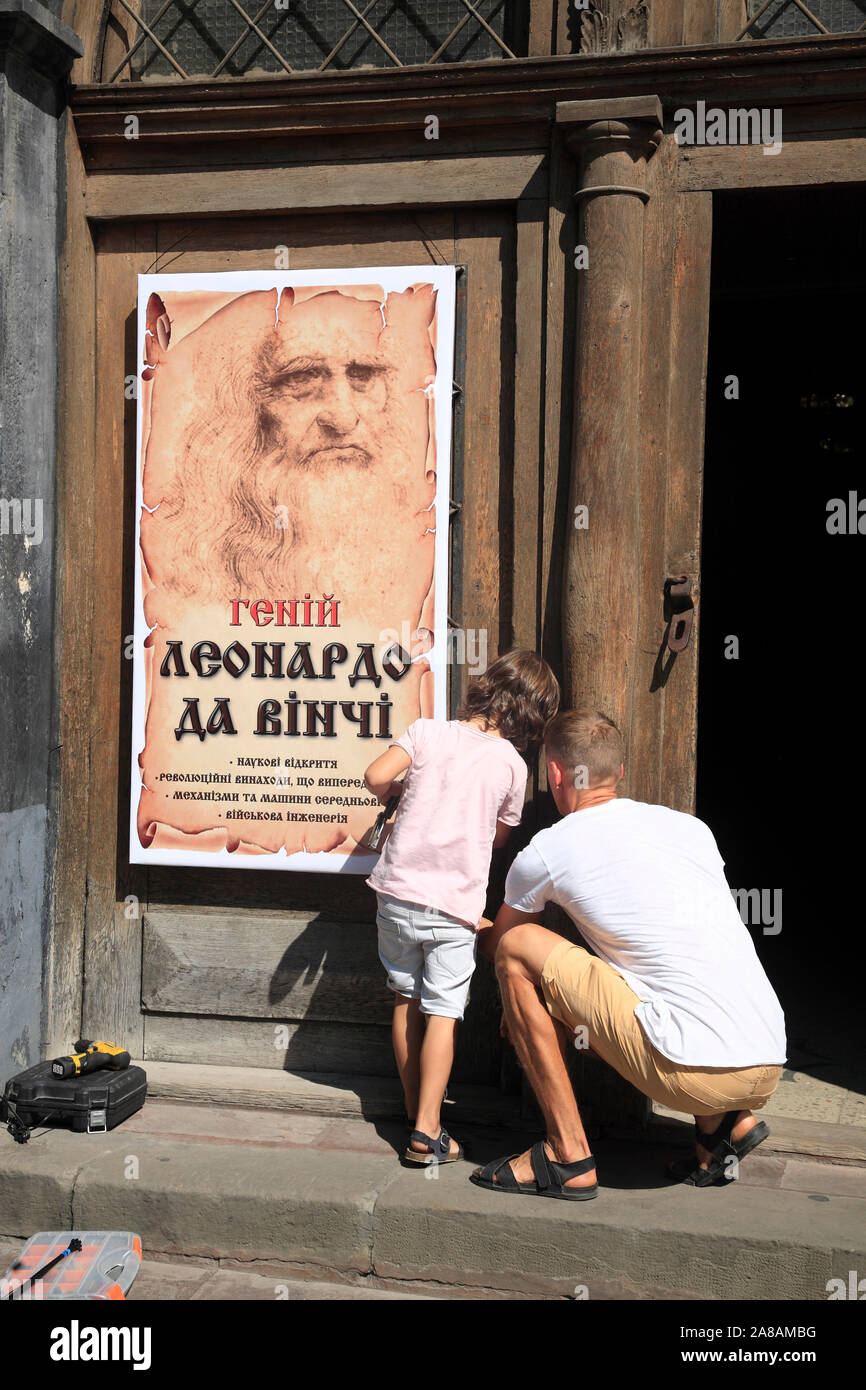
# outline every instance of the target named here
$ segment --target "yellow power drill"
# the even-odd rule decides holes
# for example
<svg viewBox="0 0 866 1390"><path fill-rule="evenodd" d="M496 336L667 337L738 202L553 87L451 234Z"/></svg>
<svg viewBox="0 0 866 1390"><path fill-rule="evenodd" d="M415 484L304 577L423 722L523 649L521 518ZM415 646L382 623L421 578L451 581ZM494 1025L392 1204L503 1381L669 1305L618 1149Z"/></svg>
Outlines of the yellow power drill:
<svg viewBox="0 0 866 1390"><path fill-rule="evenodd" d="M130 1058L129 1052L118 1046L103 1040L93 1041L79 1038L74 1044L74 1054L55 1059L52 1063L52 1075L67 1078L86 1074L101 1068L121 1070L129 1066Z"/></svg>

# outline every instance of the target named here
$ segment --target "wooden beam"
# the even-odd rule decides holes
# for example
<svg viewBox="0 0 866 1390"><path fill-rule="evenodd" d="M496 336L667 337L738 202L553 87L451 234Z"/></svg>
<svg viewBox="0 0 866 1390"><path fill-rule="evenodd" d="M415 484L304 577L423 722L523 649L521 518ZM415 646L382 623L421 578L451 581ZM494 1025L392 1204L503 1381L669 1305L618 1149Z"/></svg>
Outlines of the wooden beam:
<svg viewBox="0 0 866 1390"><path fill-rule="evenodd" d="M88 181L86 207L88 219L100 221L147 217L253 215L276 211L358 210L362 208L412 208L442 204L477 204L515 201L522 197L544 197L547 190L546 156L539 151L528 154L487 156L480 158L439 158L347 165L330 164L261 169L229 170L204 169L187 173L158 172L92 175Z"/></svg>
<svg viewBox="0 0 866 1390"><path fill-rule="evenodd" d="M699 99L807 102L862 95L866 53L861 35L828 35L733 43L674 46L600 55L567 54L496 63L460 64L287 77L77 85L69 94L82 143L102 137L133 145L139 142L124 141L124 119L130 112L139 116L143 130L187 140L194 134L278 133L303 139L306 133L328 131L333 135L390 126L415 129L429 111L438 115L442 126L506 120L518 126L530 118L544 119L554 103L581 98L617 99L649 91L658 92L665 107Z"/></svg>
<svg viewBox="0 0 866 1390"><path fill-rule="evenodd" d="M549 119L527 120L518 128L504 118L499 124L479 124L457 130L441 129L438 143L424 139L422 126L408 129L387 125L361 131L341 133L338 145L331 132L306 132L301 140L281 132L231 131L189 136L181 148L173 134L158 134L145 126L137 142L119 142L111 135L87 138L87 176L168 171L173 173L194 172L210 167L218 170L256 168L261 171L302 165L306 167L334 163L363 166L435 158L512 156L545 150L549 136Z"/></svg>
<svg viewBox="0 0 866 1390"><path fill-rule="evenodd" d="M462 701L470 678L469 659L482 663L483 656L477 655L482 633L487 645L487 664L510 645L510 626L512 621L510 572L513 547L511 504L514 414L513 268L515 256L515 228L513 209L459 210L455 217L454 260L466 267L465 371L463 385L463 477L461 611L456 616L464 633L466 660L451 663L451 678ZM500 1068L502 1041L489 1022L496 1017L498 995L493 969L481 961L472 982L472 1004L458 1039L457 1066L476 1079L497 1080ZM489 915L501 906L502 855L494 860L487 905Z"/></svg>
<svg viewBox="0 0 866 1390"><path fill-rule="evenodd" d="M548 254L545 315L544 426L541 535L539 566L541 653L561 678L562 674L561 590L563 556L568 532L567 511L574 409L574 333L576 275L573 269L577 236L574 209L575 176L573 162L558 136L552 144L547 239ZM539 774L539 786L546 791L546 767L542 759Z"/></svg>
<svg viewBox="0 0 866 1390"><path fill-rule="evenodd" d="M181 1057L186 1064L200 1064L210 1067L252 1067L275 1071L349 1074L362 1068L364 1075L395 1076L389 1012L384 1024L279 1020L245 1019L147 1014L144 1021L144 1059L149 1075L151 1062L172 1062ZM376 980L377 993L381 982Z"/></svg>
<svg viewBox="0 0 866 1390"><path fill-rule="evenodd" d="M670 211L676 196L676 172L678 148L673 137L666 137L647 166L646 185L649 196L645 211L641 340L640 413L640 535L638 626L635 657L636 680L626 752L629 795L643 802L667 804L667 788L660 773L664 714L664 689L653 689L654 668L664 632L663 601L666 555L665 537L670 399L670 366L671 305L678 274L677 230Z"/></svg>
<svg viewBox="0 0 866 1390"><path fill-rule="evenodd" d="M722 43L730 43L736 40L737 35L741 33L749 18L746 0L717 0L716 31L715 39Z"/></svg>
<svg viewBox="0 0 866 1390"><path fill-rule="evenodd" d="M694 808L696 771L698 615L688 647L674 659L665 684L659 683L657 671L665 630L663 588L667 576L689 574L696 602L699 589L699 544L713 195L676 193L678 147L668 135L648 167L644 262L644 308L641 392L641 565L636 687L628 749L631 765L630 796L689 812Z"/></svg>
<svg viewBox="0 0 866 1390"><path fill-rule="evenodd" d="M97 240L95 393L96 397L95 447L86 464L92 476L90 526L98 518L90 580L95 598L90 653L88 784L89 804L84 992L82 1026L86 1037L108 1037L140 1055L143 1039L141 1012L141 904L145 899L147 870L127 864L130 763L128 732L132 664L124 658L124 635L132 632L133 608L136 406L125 398L125 377L136 372L135 275L146 272L154 259L154 226L144 222L136 226L101 229ZM65 370L72 388L76 382L75 363L67 361ZM86 374L81 384L82 396L94 389ZM76 456L76 474L85 466L79 447Z"/></svg>
<svg viewBox="0 0 866 1390"><path fill-rule="evenodd" d="M778 154L766 154L762 145L702 146L683 147L680 154L678 184L681 191L701 191L857 182L866 181L866 133L840 137L834 133L834 139L824 137L785 139Z"/></svg>
<svg viewBox="0 0 866 1390"><path fill-rule="evenodd" d="M668 346L669 380L665 522L665 574L692 576L696 618L688 647L678 654L665 687L660 775L666 805L684 812L694 813L696 778L698 669L700 618L700 533L703 480L704 434L708 340L713 202L710 192L681 196L671 202L670 215L676 238L676 273L672 280L671 328Z"/></svg>
<svg viewBox="0 0 866 1390"><path fill-rule="evenodd" d="M600 107L596 102L565 103L557 108L557 121L579 166L578 188L581 210L578 240L588 248L588 266L581 271L575 330L576 357L575 372L576 413L562 599L564 702L570 706L587 703L609 715L625 733L630 727L638 672L638 613L640 586L640 394L645 185L646 165L661 140L661 105L655 96Z"/></svg>
<svg viewBox="0 0 866 1390"><path fill-rule="evenodd" d="M682 46L683 41L683 26L684 22L683 7L690 0L661 0L661 3L653 3L649 8L648 35L648 49L653 50Z"/></svg>
<svg viewBox="0 0 866 1390"><path fill-rule="evenodd" d="M528 49L529 56L549 56L557 51L556 40L556 31L557 11L566 4L568 0L530 0L529 36Z"/></svg>
<svg viewBox="0 0 866 1390"><path fill-rule="evenodd" d="M510 607L502 602L502 565L510 565L511 519L501 515L502 486L511 487L509 468L513 436L513 381L508 364L514 359L503 340L512 330L505 307L510 290L508 268L513 261L514 214L467 210L456 217L455 262L467 265L467 305L465 371L463 386L464 417L462 613L455 615L466 633L467 651L470 633L485 634L488 663L496 658L502 626L510 622ZM468 662L455 662L451 680L457 682L461 701L468 685Z"/></svg>
<svg viewBox="0 0 866 1390"><path fill-rule="evenodd" d="M545 281L545 239L548 202L521 200L516 207L515 365L515 405L513 499L514 532L511 606L512 639L515 645L537 650L541 635L538 606L538 570L541 547L540 526L541 421L544 393L544 372L541 357L543 341Z"/></svg>
<svg viewBox="0 0 866 1390"><path fill-rule="evenodd" d="M91 234L83 215L85 175L74 127L66 122L66 225L58 279L60 295L60 371L58 387L57 612L60 729L57 850L54 869L52 923L46 986L46 1055L50 1057L65 1051L80 1033L81 1019L88 826L90 714L92 679L90 668L93 554L96 543L94 520L97 510L93 468L80 465L95 454L95 415L92 385L95 372L95 253Z"/></svg>
<svg viewBox="0 0 866 1390"><path fill-rule="evenodd" d="M365 924L322 920L317 914L218 913L195 911L176 912L153 910L144 915L141 973L141 1000L145 1011L160 1013L388 1025L393 1001L380 964L375 939ZM274 1047L271 1037L265 1050Z"/></svg>
<svg viewBox="0 0 866 1390"><path fill-rule="evenodd" d="M511 511L513 520L512 533L510 601L511 644L541 652L541 626L539 573L543 551L542 523L543 469L543 419L545 384L543 353L545 331L546 239L549 204L547 200L520 200L516 208L514 387L514 438ZM530 766L527 794L527 819L535 820L541 758Z"/></svg>
<svg viewBox="0 0 866 1390"><path fill-rule="evenodd" d="M708 3L696 3L692 0L682 0L682 44L687 45L700 45L714 43L716 36L716 11L718 0Z"/></svg>
<svg viewBox="0 0 866 1390"><path fill-rule="evenodd" d="M83 54L73 65L70 76L71 82L88 84L92 82L106 23L105 6L102 0L63 0L59 18L79 36L84 48Z"/></svg>

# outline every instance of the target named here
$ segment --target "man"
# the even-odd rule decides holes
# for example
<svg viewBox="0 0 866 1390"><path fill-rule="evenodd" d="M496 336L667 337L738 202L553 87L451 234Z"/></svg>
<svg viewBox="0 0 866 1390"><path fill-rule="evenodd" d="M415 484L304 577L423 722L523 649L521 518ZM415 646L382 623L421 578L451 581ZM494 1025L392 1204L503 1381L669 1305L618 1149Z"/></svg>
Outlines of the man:
<svg viewBox="0 0 866 1390"><path fill-rule="evenodd" d="M770 1131L751 1112L764 1106L777 1085L787 1055L783 1013L731 896L713 834L697 817L616 796L623 769L623 737L610 719L587 708L560 713L547 728L544 744L549 785L562 820L539 833L515 859L505 883L505 901L493 924L482 921L478 948L495 961L504 1007L504 1024L545 1117L548 1137L525 1154L496 1160L473 1173L472 1181L490 1188L580 1201L596 1195L595 1169L563 1058L569 1040L594 1052L649 1097L695 1117L697 1157L668 1167L671 1178L704 1187L730 1175L730 1160L745 1157ZM539 925L547 901L557 902L572 918L595 955Z"/></svg>

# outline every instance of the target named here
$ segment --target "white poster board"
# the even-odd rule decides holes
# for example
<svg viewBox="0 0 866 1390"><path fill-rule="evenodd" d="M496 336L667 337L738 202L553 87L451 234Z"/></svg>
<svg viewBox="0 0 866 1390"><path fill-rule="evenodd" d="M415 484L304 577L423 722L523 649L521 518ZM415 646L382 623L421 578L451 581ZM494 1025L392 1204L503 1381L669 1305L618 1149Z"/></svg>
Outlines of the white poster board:
<svg viewBox="0 0 866 1390"><path fill-rule="evenodd" d="M369 873L377 857L358 845L380 808L363 784L364 769L417 717L446 717L448 531L455 292L454 266L139 276L136 572L130 857L132 863Z"/></svg>

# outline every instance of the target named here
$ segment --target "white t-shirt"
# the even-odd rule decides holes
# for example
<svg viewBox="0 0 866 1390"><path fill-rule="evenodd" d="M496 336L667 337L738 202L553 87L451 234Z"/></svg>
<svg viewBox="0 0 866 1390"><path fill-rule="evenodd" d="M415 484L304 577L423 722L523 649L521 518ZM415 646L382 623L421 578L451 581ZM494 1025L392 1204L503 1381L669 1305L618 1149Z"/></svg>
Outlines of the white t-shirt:
<svg viewBox="0 0 866 1390"><path fill-rule="evenodd" d="M714 835L698 818L660 806L622 798L572 812L552 827L540 831L513 862L505 884L505 903L522 912L537 912L550 900L562 906L596 953L619 972L641 1000L634 1011L650 1041L667 1058L684 1066L738 1068L785 1063L787 1052L783 1012L732 897Z"/></svg>

